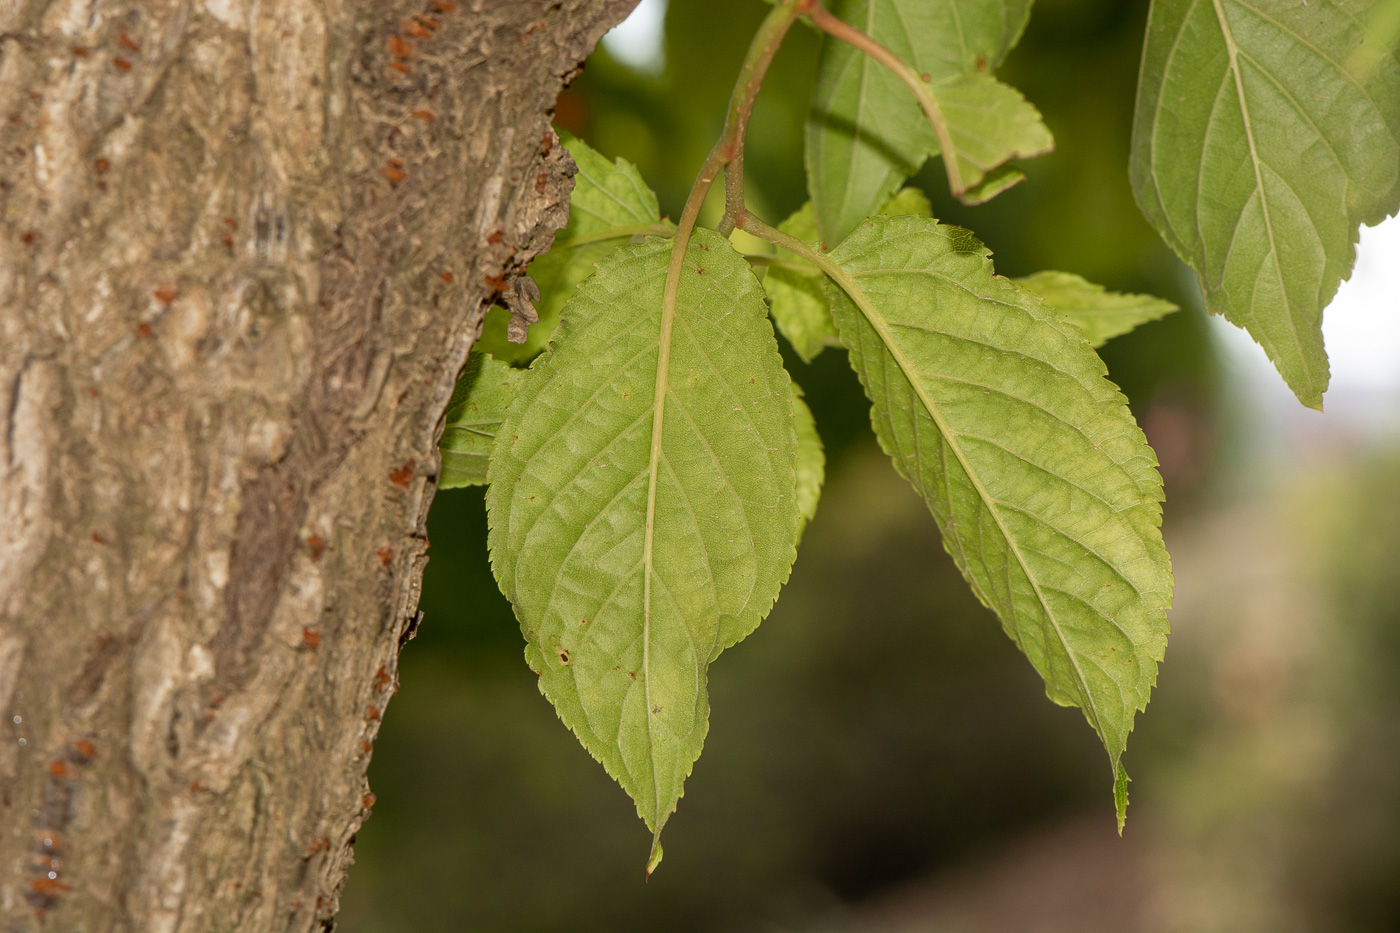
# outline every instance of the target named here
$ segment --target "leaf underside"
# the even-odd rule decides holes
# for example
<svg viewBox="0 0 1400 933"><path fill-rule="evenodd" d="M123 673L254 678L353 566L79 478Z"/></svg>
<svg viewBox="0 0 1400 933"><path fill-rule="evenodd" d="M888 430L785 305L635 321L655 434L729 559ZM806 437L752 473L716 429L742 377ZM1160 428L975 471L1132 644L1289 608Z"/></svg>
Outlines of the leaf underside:
<svg viewBox="0 0 1400 933"><path fill-rule="evenodd" d="M1159 319L1179 309L1175 304L1149 295L1108 292L1101 286L1090 282L1075 274L1056 271L1042 271L1026 277L1013 279L1019 286L1036 294L1082 332L1092 346L1099 347L1114 337L1127 333L1142 324Z"/></svg>
<svg viewBox="0 0 1400 933"><path fill-rule="evenodd" d="M1037 155L1054 145L1036 110L1014 90L989 76L1020 36L1029 15L1030 0L848 0L831 4L832 12L874 37L924 76L947 119L969 201L985 200L1020 178L1016 170L1001 171L991 185L982 184L982 177L1013 157ZM935 133L910 90L884 67L848 45L828 38L824 40L806 139L808 179L822 240L834 245L882 203L939 148Z"/></svg>
<svg viewBox="0 0 1400 933"><path fill-rule="evenodd" d="M559 337L522 379L493 455L487 497L493 570L516 612L527 640L526 659L561 718L636 802L639 814L657 834L674 808L708 730L707 667L722 650L748 635L769 611L792 565L799 522L793 397L757 282L743 259L717 234L701 228L687 249L670 343L663 342L661 302L671 243L656 238L620 249L603 261L563 310ZM654 459L653 427L658 397L664 402ZM657 392L663 357L668 374Z"/></svg>
<svg viewBox="0 0 1400 933"><path fill-rule="evenodd" d="M441 455L440 490L486 483L489 458L498 429L512 400L521 372L474 349L455 388L447 410L445 427L439 446Z"/></svg>
<svg viewBox="0 0 1400 933"><path fill-rule="evenodd" d="M1207 309L1249 330L1303 404L1319 409L1330 376L1321 331L1322 312L1353 265L1359 224L1373 224L1400 207L1400 67L1391 53L1365 54L1367 26L1381 0L1154 0L1150 15L1135 116L1131 173L1138 204L1165 240L1198 273Z"/></svg>
<svg viewBox="0 0 1400 933"><path fill-rule="evenodd" d="M558 322L560 310L599 261L648 227L661 224L657 199L634 165L624 159L610 160L575 137L561 133L562 142L578 167L571 196L569 221L565 229L558 232L550 250L532 261L527 271L539 287L542 294L536 308L540 321L531 325L524 345L507 341L508 312L503 308L493 308L473 352L485 352L505 362L523 363L543 351Z"/></svg>
<svg viewBox="0 0 1400 933"><path fill-rule="evenodd" d="M1051 700L1080 707L1108 750L1117 788L1126 793L1120 760L1136 711L1145 707L1165 645L1172 576L1159 528L1162 493L1155 457L1100 360L1081 335L1034 295L993 274L987 251L969 232L915 217L868 219L830 256L844 279L831 289L833 317L872 404L872 420L881 445L926 501L943 531L944 544L973 588L1043 677Z"/></svg>
<svg viewBox="0 0 1400 933"><path fill-rule="evenodd" d="M769 270L763 284L770 300L770 310L776 326L805 363L811 363L825 347L841 345L831 318L822 273L817 267L797 258L790 260L791 267L775 267ZM880 213L889 216L911 215L932 218L932 208L926 196L917 188L905 187L884 203ZM812 205L810 200L778 226L781 231L821 249Z"/></svg>

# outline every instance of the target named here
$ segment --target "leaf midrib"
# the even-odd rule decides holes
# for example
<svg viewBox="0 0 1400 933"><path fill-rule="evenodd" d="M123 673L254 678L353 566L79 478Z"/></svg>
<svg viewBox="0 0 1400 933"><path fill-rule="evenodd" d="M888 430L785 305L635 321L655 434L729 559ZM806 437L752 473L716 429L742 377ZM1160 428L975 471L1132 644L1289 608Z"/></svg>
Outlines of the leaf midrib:
<svg viewBox="0 0 1400 933"><path fill-rule="evenodd" d="M1005 523L997 505L998 501L986 488L956 440L957 436L917 377L918 371L889 331L880 315L869 304L863 292L846 270L831 259L824 262L827 272L851 298L880 338L882 344L893 358L923 406L935 423L947 447L951 449L987 510L992 515L998 529L1033 590L1073 670L1077 687L1084 703L1083 708L1102 739L1107 739L1097 707L1075 653L1069 644L1056 616L1042 592L1041 587ZM1015 593L1008 587L1008 600L1014 615Z"/></svg>
<svg viewBox="0 0 1400 933"><path fill-rule="evenodd" d="M1289 309L1287 320L1299 357L1307 371L1313 368L1306 363L1306 353L1292 310L1292 303L1283 274L1283 266L1273 226L1269 200L1265 190L1262 172L1262 161L1258 153L1250 111L1243 83L1243 76L1238 62L1240 51L1225 13L1222 0L1211 0L1226 48L1239 103L1262 213L1277 282L1284 301Z"/></svg>

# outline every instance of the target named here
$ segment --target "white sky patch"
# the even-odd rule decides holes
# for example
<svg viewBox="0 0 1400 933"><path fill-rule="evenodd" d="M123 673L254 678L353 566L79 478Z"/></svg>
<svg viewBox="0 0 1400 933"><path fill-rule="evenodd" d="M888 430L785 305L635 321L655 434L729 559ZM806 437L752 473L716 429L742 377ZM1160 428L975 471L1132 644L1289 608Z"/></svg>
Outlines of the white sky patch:
<svg viewBox="0 0 1400 933"><path fill-rule="evenodd" d="M664 26L668 0L642 0L625 21L604 35L601 41L607 52L620 62L639 71L653 75L661 73L665 66L664 37Z"/></svg>
<svg viewBox="0 0 1400 933"><path fill-rule="evenodd" d="M1324 313L1323 332L1332 372L1331 386L1337 390L1393 393L1400 389L1400 217L1392 217L1373 227L1361 227L1355 270L1351 278L1341 286L1334 300Z"/></svg>

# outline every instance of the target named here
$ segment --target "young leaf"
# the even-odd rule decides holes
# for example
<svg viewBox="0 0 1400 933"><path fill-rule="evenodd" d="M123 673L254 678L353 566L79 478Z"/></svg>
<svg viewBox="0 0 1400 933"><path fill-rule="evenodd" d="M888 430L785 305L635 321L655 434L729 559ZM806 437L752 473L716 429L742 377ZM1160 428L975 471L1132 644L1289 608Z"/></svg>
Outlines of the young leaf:
<svg viewBox="0 0 1400 933"><path fill-rule="evenodd" d="M671 243L654 239L618 250L583 284L563 311L560 336L522 380L492 456L488 494L492 565L527 638L526 659L563 721L634 799L640 816L658 836L700 751L708 726L707 668L722 650L749 635L770 609L793 563L799 518L792 394L757 282L743 259L714 231L697 229L686 254L674 318L665 323L661 309Z"/></svg>
<svg viewBox="0 0 1400 933"><path fill-rule="evenodd" d="M778 328L805 363L811 363L825 347L840 345L831 319L820 269L794 257L786 265L770 267L763 284L771 302L770 311ZM932 218L932 208L925 194L917 188L905 187L885 203L880 212L888 216L912 215ZM818 236L812 203L808 202L778 226L780 230L805 242L816 244Z"/></svg>
<svg viewBox="0 0 1400 933"><path fill-rule="evenodd" d="M978 187L983 175L1013 157L1047 152L1054 143L1035 109L1015 91L989 76L1020 36L1029 15L1030 0L847 0L832 4L832 12L882 43L902 60L927 77L952 137L963 185L982 201L1004 188L1017 176L1003 173L995 185ZM809 183L821 237L833 246L900 187L939 147L935 132L910 90L883 66L843 42L824 39L805 146Z"/></svg>
<svg viewBox="0 0 1400 933"><path fill-rule="evenodd" d="M795 475L797 504L801 517L798 537L815 515L825 477L825 459L824 450L812 412L805 402L801 388L794 381L791 385L796 445Z"/></svg>
<svg viewBox="0 0 1400 933"><path fill-rule="evenodd" d="M1120 760L1136 711L1145 707L1165 645L1171 581L1168 557L1159 532L1162 493L1155 457L1100 360L1083 338L1034 295L993 274L986 248L967 231L916 218L870 218L833 252L833 317L872 403L872 420L882 447L925 499L943 531L944 544L981 600L998 614L1005 629L1042 675L1052 701L1080 707L1108 750L1118 790L1125 787Z"/></svg>
<svg viewBox="0 0 1400 933"><path fill-rule="evenodd" d="M661 220L656 196L643 180L636 167L625 159L609 160L579 139L563 133L562 142L579 167L570 201L570 216L567 228L557 233L550 251L532 261L527 271L539 287L542 296L536 307L540 320L531 326L525 344L514 344L507 339L508 314L501 308L490 313L476 348L506 362L518 363L531 359L544 349L558 321L560 309L602 258L639 235L662 232L667 225Z"/></svg>
<svg viewBox="0 0 1400 933"><path fill-rule="evenodd" d="M1131 173L1138 202L1158 232L1198 274L1207 309L1243 327L1260 343L1303 405L1320 409L1329 376L1321 329L1321 313L1353 266L1359 223L1374 224L1400 205L1400 66L1392 55L1354 58L1375 0L1318 0L1309 4L1276 0L1154 0L1150 13L1134 126Z"/></svg>
<svg viewBox="0 0 1400 933"><path fill-rule="evenodd" d="M486 483L489 456L499 427L512 400L521 371L473 349L457 383L446 413L446 424L439 446L441 455L440 490Z"/></svg>
<svg viewBox="0 0 1400 933"><path fill-rule="evenodd" d="M1078 275L1056 271L1041 271L1027 277L1013 279L1018 285L1035 293L1081 331L1092 346L1099 347L1112 338L1128 332L1142 324L1159 319L1179 309L1173 303L1148 295L1107 292L1102 286L1089 282Z"/></svg>

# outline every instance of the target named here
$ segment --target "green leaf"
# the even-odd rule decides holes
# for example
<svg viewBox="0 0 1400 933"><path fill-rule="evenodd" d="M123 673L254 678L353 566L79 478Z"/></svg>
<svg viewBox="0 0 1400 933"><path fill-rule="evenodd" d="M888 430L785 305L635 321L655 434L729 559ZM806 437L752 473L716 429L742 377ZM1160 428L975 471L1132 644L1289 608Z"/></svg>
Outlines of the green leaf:
<svg viewBox="0 0 1400 933"><path fill-rule="evenodd" d="M804 362L811 363L826 346L839 346L840 342L831 319L821 271L804 260L793 258L785 265L775 265L769 269L763 284L771 302L771 313L778 328ZM932 218L932 209L926 195L916 187L905 187L884 203L880 213L890 216L912 215ZM812 203L808 202L778 226L781 231L822 249L823 245L817 243L818 235Z"/></svg>
<svg viewBox="0 0 1400 933"><path fill-rule="evenodd" d="M654 238L608 256L563 310L560 336L521 381L492 456L488 497L492 566L527 638L526 659L562 719L636 802L639 814L658 836L700 751L708 726L707 668L720 652L752 632L771 607L793 563L799 519L792 395L758 284L744 260L715 232L699 228L686 253L674 319L662 322L662 298L671 244Z"/></svg>
<svg viewBox="0 0 1400 933"><path fill-rule="evenodd" d="M513 398L516 387L522 372L473 349L449 403L444 431L439 445L441 456L440 490L486 483L489 458L498 429Z"/></svg>
<svg viewBox="0 0 1400 933"><path fill-rule="evenodd" d="M1160 535L1161 484L1154 455L1097 355L1079 334L1032 294L993 274L986 248L965 230L907 217L869 219L831 254L833 316L871 401L875 433L898 469L922 495L942 528L945 546L980 599L997 613L1005 629L1043 677L1051 700L1080 707L1108 750L1117 788L1122 782L1120 760L1136 711L1145 708L1165 646L1171 583L1169 560Z"/></svg>
<svg viewBox="0 0 1400 933"><path fill-rule="evenodd" d="M832 4L832 12L873 37L927 78L949 128L964 186L982 201L1008 186L1014 175L1001 174L997 185L978 187L983 175L1013 157L1047 152L1054 142L1035 109L1014 90L989 76L1020 36L1029 15L1030 0L847 0ZM842 42L827 38L823 45L805 144L810 189L822 238L834 245L884 201L931 156L939 151L937 136L910 90L886 68Z"/></svg>
<svg viewBox="0 0 1400 933"><path fill-rule="evenodd" d="M799 529L799 538L805 527L815 516L825 476L825 458L823 445L812 413L805 402L801 388L795 383L791 383L794 424L796 435L796 456L795 465L796 499L801 518Z"/></svg>
<svg viewBox="0 0 1400 933"><path fill-rule="evenodd" d="M1040 271L1028 277L1013 279L1018 285L1035 293L1081 331L1092 346L1099 347L1112 338L1128 332L1142 324L1159 319L1179 309L1173 303L1148 295L1107 292L1102 286L1089 282L1078 275L1056 271Z"/></svg>
<svg viewBox="0 0 1400 933"><path fill-rule="evenodd" d="M1253 0L1154 0L1149 20L1134 127L1131 173L1137 199L1148 219L1198 275L1207 309L1245 328L1261 344L1301 403L1318 409L1330 376L1321 331L1322 312L1353 265L1359 223L1373 224L1400 207L1400 70L1393 55L1353 57L1364 38L1375 0Z"/></svg>
<svg viewBox="0 0 1400 933"><path fill-rule="evenodd" d="M510 313L499 306L490 312L476 348L506 362L521 363L534 357L546 347L558 321L560 310L584 279L591 275L598 261L639 235L660 233L668 225L661 220L656 196L643 180L636 167L625 159L609 160L581 140L564 133L561 140L578 167L570 202L570 219L565 229L557 233L550 251L532 261L527 271L540 288L542 297L536 308L540 320L531 326L525 344L515 344L506 339Z"/></svg>

